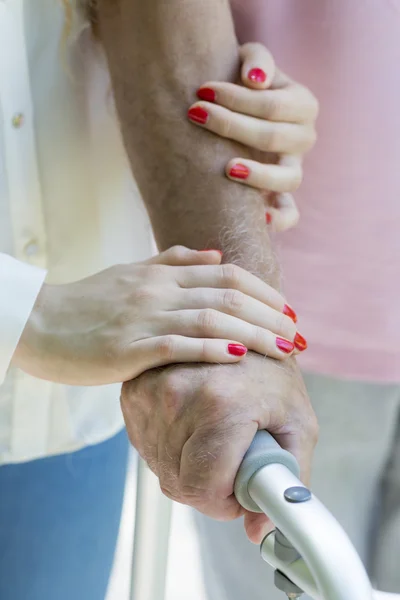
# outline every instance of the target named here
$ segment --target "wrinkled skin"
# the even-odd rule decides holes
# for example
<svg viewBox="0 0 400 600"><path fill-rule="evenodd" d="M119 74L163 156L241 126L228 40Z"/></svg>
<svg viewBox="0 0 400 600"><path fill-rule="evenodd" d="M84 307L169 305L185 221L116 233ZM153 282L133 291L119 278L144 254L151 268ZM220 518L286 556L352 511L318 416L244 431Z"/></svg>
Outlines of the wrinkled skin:
<svg viewBox="0 0 400 600"><path fill-rule="evenodd" d="M208 516L221 520L232 520L245 512L238 504L233 494L234 479L242 459L258 429L268 429L280 444L295 455L301 466L303 482L308 483L313 450L317 439L318 427L298 368L293 360L280 363L251 353L241 364L219 366L185 365L150 371L123 386L121 403L129 435L132 443L152 470L159 478L162 491L173 500L192 506ZM250 540L258 544L268 526L268 520L262 515L247 513L245 517L246 532Z"/></svg>

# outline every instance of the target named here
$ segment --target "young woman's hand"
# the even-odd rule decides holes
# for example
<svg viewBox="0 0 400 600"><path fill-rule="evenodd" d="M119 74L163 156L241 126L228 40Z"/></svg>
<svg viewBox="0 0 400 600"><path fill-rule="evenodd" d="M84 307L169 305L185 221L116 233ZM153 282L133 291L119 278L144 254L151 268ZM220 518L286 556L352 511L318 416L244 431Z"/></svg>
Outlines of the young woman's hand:
<svg viewBox="0 0 400 600"><path fill-rule="evenodd" d="M232 159L226 166L226 175L234 181L269 192L267 197L266 220L276 232L288 229L297 223L299 215L292 193L298 188L302 179L302 157L316 142L315 122L318 112L318 102L308 89L292 80L277 68L271 55L262 44L252 43L241 47L241 85L223 82L206 82L196 93L201 100L190 107L188 116L191 121L219 135L241 143L258 152L257 160L238 157Z"/></svg>
<svg viewBox="0 0 400 600"><path fill-rule="evenodd" d="M231 265L221 265L221 252L212 250L200 252L181 247L174 247L150 260L140 263L115 266L75 283L43 287L16 351L13 364L35 377L72 385L99 385L130 380L146 370L165 364L184 362L230 363L240 361L249 349L277 359L283 359L306 347L306 342L297 332L294 313L277 291L241 268Z"/></svg>

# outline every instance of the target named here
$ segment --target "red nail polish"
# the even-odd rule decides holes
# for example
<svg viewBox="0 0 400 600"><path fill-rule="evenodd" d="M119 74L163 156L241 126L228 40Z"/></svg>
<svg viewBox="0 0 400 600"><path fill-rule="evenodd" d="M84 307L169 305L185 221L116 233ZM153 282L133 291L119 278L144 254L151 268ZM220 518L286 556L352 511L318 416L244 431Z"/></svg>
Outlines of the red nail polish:
<svg viewBox="0 0 400 600"><path fill-rule="evenodd" d="M243 180L247 179L250 173L250 169L246 166L242 164L236 164L230 169L229 174L229 176L239 179Z"/></svg>
<svg viewBox="0 0 400 600"><path fill-rule="evenodd" d="M297 333L294 339L294 344L297 350L298 349L299 351L303 351L307 349L308 345L306 340L301 334Z"/></svg>
<svg viewBox="0 0 400 600"><path fill-rule="evenodd" d="M268 225L271 224L272 220L272 217L270 213L268 211L266 214L266 222Z"/></svg>
<svg viewBox="0 0 400 600"><path fill-rule="evenodd" d="M228 344L228 351L231 355L238 356L242 356L246 354L248 350L244 345L240 344Z"/></svg>
<svg viewBox="0 0 400 600"><path fill-rule="evenodd" d="M287 304L285 304L282 311L283 313L294 321L294 323L297 323L297 316L294 310Z"/></svg>
<svg viewBox="0 0 400 600"><path fill-rule="evenodd" d="M276 345L278 349L287 354L291 353L294 349L294 344L288 340L285 339L277 336L276 341Z"/></svg>
<svg viewBox="0 0 400 600"><path fill-rule="evenodd" d="M267 77L266 73L261 69L259 68L254 68L249 71L248 75L248 79L256 83L263 83L266 81Z"/></svg>
<svg viewBox="0 0 400 600"><path fill-rule="evenodd" d="M208 112L201 107L197 106L190 109L189 108L188 114L188 118L193 121L200 124L206 124L207 121L209 116Z"/></svg>
<svg viewBox="0 0 400 600"><path fill-rule="evenodd" d="M197 97L202 100L210 102L215 102L216 96L216 94L214 90L210 88L199 88L197 91Z"/></svg>
<svg viewBox="0 0 400 600"><path fill-rule="evenodd" d="M203 249L205 250L200 250L200 252L217 252L222 256L223 256L223 252L221 250L215 249Z"/></svg>

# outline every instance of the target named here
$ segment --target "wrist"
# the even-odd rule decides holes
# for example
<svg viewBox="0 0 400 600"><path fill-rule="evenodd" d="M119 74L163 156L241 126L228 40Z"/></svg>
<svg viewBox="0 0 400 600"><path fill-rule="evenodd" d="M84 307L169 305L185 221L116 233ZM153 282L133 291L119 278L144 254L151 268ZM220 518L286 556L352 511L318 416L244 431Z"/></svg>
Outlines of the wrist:
<svg viewBox="0 0 400 600"><path fill-rule="evenodd" d="M32 365L37 362L37 357L43 355L44 347L43 341L47 326L46 324L51 312L50 306L51 290L55 287L44 283L38 295L28 320L22 333L12 360L12 364L24 371L32 373Z"/></svg>

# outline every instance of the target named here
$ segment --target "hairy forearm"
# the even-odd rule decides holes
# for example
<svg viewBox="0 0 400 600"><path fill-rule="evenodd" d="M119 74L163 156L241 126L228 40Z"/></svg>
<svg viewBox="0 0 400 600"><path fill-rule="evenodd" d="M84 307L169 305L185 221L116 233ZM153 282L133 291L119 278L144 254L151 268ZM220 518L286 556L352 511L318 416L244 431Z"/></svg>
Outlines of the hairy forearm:
<svg viewBox="0 0 400 600"><path fill-rule="evenodd" d="M196 248L216 247L223 250L225 260L234 262L256 273L275 286L279 285L278 269L265 225L262 196L257 192L228 180L224 177L224 167L230 158L247 155L244 148L193 126L186 118L187 107L195 100L195 90L207 80L235 80L239 71L238 50L228 0L98 0L98 15L100 36L107 54L124 141L134 174L149 212L158 245L162 249L178 243Z"/></svg>

